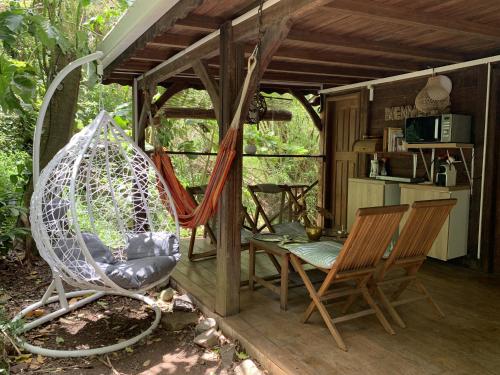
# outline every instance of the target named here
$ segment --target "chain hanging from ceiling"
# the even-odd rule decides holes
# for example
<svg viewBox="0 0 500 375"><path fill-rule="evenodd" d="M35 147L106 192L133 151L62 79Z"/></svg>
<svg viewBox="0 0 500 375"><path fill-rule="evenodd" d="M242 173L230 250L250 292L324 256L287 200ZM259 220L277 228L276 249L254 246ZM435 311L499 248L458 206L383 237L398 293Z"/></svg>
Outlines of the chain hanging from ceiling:
<svg viewBox="0 0 500 375"><path fill-rule="evenodd" d="M252 124L258 124L264 117L267 111L267 104L265 99L260 92L260 84L259 84L252 100L250 104L247 119L247 123ZM264 1L265 0L261 0L260 3L258 13L258 25L257 58L260 60L262 42L264 31L263 32L262 17Z"/></svg>

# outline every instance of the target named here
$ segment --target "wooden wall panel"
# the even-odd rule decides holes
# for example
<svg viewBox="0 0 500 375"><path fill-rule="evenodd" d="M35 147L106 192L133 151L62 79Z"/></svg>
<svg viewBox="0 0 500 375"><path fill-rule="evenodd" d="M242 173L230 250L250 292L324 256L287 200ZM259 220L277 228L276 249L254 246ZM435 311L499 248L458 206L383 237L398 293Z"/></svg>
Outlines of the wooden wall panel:
<svg viewBox="0 0 500 375"><path fill-rule="evenodd" d="M473 189L474 193L471 199L468 244L469 253L468 259L474 266L486 268L486 264L476 264L475 257L477 248L481 179L483 145L485 100L486 88L486 66L480 66L464 70L447 73L453 84L453 89L451 95L451 113L457 113L468 114L472 116L473 137L475 145L475 155ZM416 95L426 84L426 77L407 81L377 86L374 92L374 101L370 103L369 118L370 117L368 134L382 136L384 127L404 127L404 120L385 121L385 107L409 105L414 103ZM409 176L411 165L411 159L398 159L392 158L391 165L394 174L398 173ZM459 183L467 183L466 175L463 167L458 167ZM483 260L488 259L488 252L493 250L485 248L482 256ZM424 176L424 170L420 166L419 174Z"/></svg>
<svg viewBox="0 0 500 375"><path fill-rule="evenodd" d="M492 70L490 125L488 131L488 142L487 147L491 156L487 161L488 178L485 185L485 198L484 207L491 207L484 219L484 228L485 246L490 249L489 264L489 271L500 273L500 146L497 139L500 135L500 65Z"/></svg>

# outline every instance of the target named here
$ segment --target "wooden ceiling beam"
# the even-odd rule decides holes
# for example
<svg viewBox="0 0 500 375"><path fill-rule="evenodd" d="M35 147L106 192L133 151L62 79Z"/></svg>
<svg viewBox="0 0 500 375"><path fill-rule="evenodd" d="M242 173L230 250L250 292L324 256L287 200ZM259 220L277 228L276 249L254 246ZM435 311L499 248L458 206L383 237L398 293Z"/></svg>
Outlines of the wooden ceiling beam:
<svg viewBox="0 0 500 375"><path fill-rule="evenodd" d="M180 0L145 32L110 64L106 68L104 72L104 78L108 75L125 60L133 56L136 50L144 48L149 41L173 27L177 21L185 18L195 9L202 4L204 0Z"/></svg>
<svg viewBox="0 0 500 375"><path fill-rule="evenodd" d="M211 32L219 29L224 21L223 19L214 17L204 16L192 14L189 17L181 19L176 23L176 27L198 31Z"/></svg>
<svg viewBox="0 0 500 375"><path fill-rule="evenodd" d="M385 53L422 60L435 60L452 63L460 62L465 60L464 56L442 50L433 50L422 48L409 47L399 43L370 41L370 40L346 36L329 35L321 33L317 33L300 30L292 30L288 35L287 40L307 43L310 45L315 45L325 47L335 47L346 48L363 52L372 52Z"/></svg>
<svg viewBox="0 0 500 375"><path fill-rule="evenodd" d="M165 47L180 48L184 48L196 42L200 37L193 36L176 33L166 33L157 37L152 41L147 43L147 47Z"/></svg>
<svg viewBox="0 0 500 375"><path fill-rule="evenodd" d="M168 118L184 119L186 118L190 119L213 120L213 119L217 120L214 109L190 108L166 107L159 112L158 116L162 115ZM292 113L288 111L284 110L276 110L268 109L264 115L263 120L282 121L291 121L292 117ZM157 118L154 122L159 122Z"/></svg>
<svg viewBox="0 0 500 375"><path fill-rule="evenodd" d="M359 16L368 17L372 20L394 23L405 26L415 26L421 28L437 30L458 35L463 35L492 40L496 41L500 41L500 28L456 18L457 17L450 17L437 13L417 11L397 6L390 6L370 1L348 0L337 0L326 5L324 9L340 11Z"/></svg>
<svg viewBox="0 0 500 375"><path fill-rule="evenodd" d="M335 77L358 78L366 79L375 78L380 78L397 74L397 71L391 72L392 71L362 68L324 65L320 65L309 63L301 63L285 61L272 61L269 65L267 71L278 72L299 73L307 75L328 76Z"/></svg>
<svg viewBox="0 0 500 375"><path fill-rule="evenodd" d="M269 82L273 81L280 82L293 82L307 84L317 84L318 87L321 84L325 84L344 85L359 82L362 78L345 77L323 76L311 74L309 75L303 74L299 72L275 72L268 69L264 72L262 79L263 79ZM207 68L206 73L215 81L214 84L218 87L217 83L220 78L218 68L211 65ZM202 78L190 69L176 76L178 78L190 78L195 77Z"/></svg>
<svg viewBox="0 0 500 375"><path fill-rule="evenodd" d="M394 60L378 59L378 63L369 60L358 58L351 59L344 56L329 53L326 59L318 54L293 50L283 46L275 55L273 62L269 65L268 70L273 71L280 71L294 73L301 73L311 75L364 78L368 79L373 78L379 78L420 69L424 66L417 63L403 62L396 65ZM148 48L137 52L135 56L129 60L139 63L160 63L167 60L173 52L156 50L153 48ZM253 48L252 46L247 46L246 51L249 55ZM120 66L116 70L124 70ZM292 56L292 61L287 61Z"/></svg>
<svg viewBox="0 0 500 375"><path fill-rule="evenodd" d="M217 55L219 47L219 32L215 31L167 60L151 71L147 73L145 78L149 85L164 81L169 78L187 69L195 60L203 58L207 59ZM273 23L290 16L292 20L298 18L305 13L316 7L327 4L333 0L277 0L273 2L265 2L262 14L262 21L263 25L269 25ZM256 26L259 15L257 7L232 21L235 36L237 36L237 41L241 41L253 37L257 34L258 30Z"/></svg>
<svg viewBox="0 0 500 375"><path fill-rule="evenodd" d="M296 41L305 42L322 46L349 48L361 51L372 51L409 57L421 60L426 60L430 59L440 61L454 63L466 60L468 57L463 55L446 51L424 48L413 48L400 43L373 41L360 38L345 36L328 35L292 29L287 39L291 41ZM188 28L208 33L217 30L218 20L211 17L191 17L181 20L176 24L184 28ZM351 2L341 2L338 7L342 10L348 11L354 13L353 8L347 4ZM329 4L326 7L333 9L338 2ZM405 23L403 19L399 23ZM187 38L184 35L180 38Z"/></svg>
<svg viewBox="0 0 500 375"><path fill-rule="evenodd" d="M376 69L380 71L403 72L408 72L420 70L428 67L428 64L424 64L405 60L399 60L379 57L375 58L369 58L357 55L348 55L330 52L319 52L313 49L300 49L284 46L279 49L274 56L275 60L284 61L289 61L299 63L311 63L338 66Z"/></svg>
<svg viewBox="0 0 500 375"><path fill-rule="evenodd" d="M286 40L305 42L311 45L315 44L321 46L349 48L355 50L388 53L396 55L410 57L417 59L427 61L431 60L435 66L437 62L457 62L466 59L461 55L440 51L416 49L402 46L398 44L380 43L347 37L347 38L301 31L296 31L292 30ZM175 49L182 49L196 42L197 38L190 36L184 36L176 34L165 34L148 44L148 48L139 51L130 59L136 61L141 61L162 62L168 59L172 52L171 50L161 50L153 48L156 46L166 46ZM385 76L379 72L369 73L367 70L362 77L367 78ZM326 69L312 69L315 74L322 74ZM394 69L394 73L405 71L405 69ZM295 69L305 71L305 69L300 69L299 64L295 64ZM414 63L413 67L409 67L406 71L414 70L414 66L419 63ZM249 45L248 50L253 49ZM390 63L395 60L391 60L387 62ZM383 70L387 70L386 65ZM408 62L402 62L403 65Z"/></svg>
<svg viewBox="0 0 500 375"><path fill-rule="evenodd" d="M324 85L317 83L291 82L271 81L262 78L260 86L262 92L270 93L274 92L283 93L287 93L291 89L300 91L306 94L313 94ZM184 84L189 88L200 90L205 90L204 86L198 78L194 76L189 77L172 77L168 81L158 84L161 86L168 86L174 83L180 83ZM113 74L105 80L105 83L118 83L122 85L132 85L133 80L130 78L126 79L123 77L119 77ZM340 86L333 84L328 85L323 86L328 87Z"/></svg>

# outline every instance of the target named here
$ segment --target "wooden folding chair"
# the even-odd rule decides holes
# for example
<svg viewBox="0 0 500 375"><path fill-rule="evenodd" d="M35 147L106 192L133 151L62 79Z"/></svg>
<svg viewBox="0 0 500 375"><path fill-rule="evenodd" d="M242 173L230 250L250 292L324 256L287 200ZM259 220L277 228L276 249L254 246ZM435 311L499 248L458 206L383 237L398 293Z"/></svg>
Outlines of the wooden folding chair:
<svg viewBox="0 0 500 375"><path fill-rule="evenodd" d="M451 210L456 205L457 199L438 200L420 201L414 202L410 211L405 225L395 245L388 258L380 269L374 276L372 288L376 289L384 306L398 325L404 328L406 325L394 307L426 299L440 316L444 317L444 314L417 277L417 273L424 262L432 246L448 217ZM398 299L411 283L415 285L421 295L414 298ZM400 284L389 300L382 287L392 284ZM405 276L387 277L389 272L399 268L405 270Z"/></svg>
<svg viewBox="0 0 500 375"><path fill-rule="evenodd" d="M249 241L252 235L256 230L253 220L248 213L246 208L242 206L240 219L242 223L242 244L241 249L245 250L249 248ZM194 253L194 247L196 239L197 229L196 227L191 230L190 242L188 250L188 258L192 261L204 259L216 256L216 249L206 251L199 253ZM209 237L210 243L216 247L217 243L217 238L215 224L216 226L216 216L204 225L204 238ZM196 203L198 203L198 198L205 195L206 185L202 186L193 186L186 189Z"/></svg>
<svg viewBox="0 0 500 375"><path fill-rule="evenodd" d="M338 253L330 251L301 251L291 249L291 261L303 280L312 300L303 317L303 323L307 322L313 312L317 309L325 322L339 347L343 350L347 350L346 346L335 325L337 323L357 318L374 313L382 325L388 333L394 334L394 331L373 299L367 287L367 283L374 273L398 226L403 215L408 209L408 205L391 206L359 209L352 229L346 241ZM362 295L371 308L366 310L334 318L332 318L323 303L328 300L360 294ZM320 287L317 291L303 268L304 263L312 265L328 274ZM354 285L350 285L342 289L328 291L332 284L347 281L355 281Z"/></svg>
<svg viewBox="0 0 500 375"><path fill-rule="evenodd" d="M267 228L272 233L279 232L280 226L285 230L287 229L285 224L298 221L298 215L301 206L296 195L293 193L288 185L266 184L260 184L256 185L248 185L247 187L256 206L255 214L252 221L257 225L257 233ZM263 224L259 226L259 220L262 217ZM279 203L278 205L274 204L274 208L272 203Z"/></svg>

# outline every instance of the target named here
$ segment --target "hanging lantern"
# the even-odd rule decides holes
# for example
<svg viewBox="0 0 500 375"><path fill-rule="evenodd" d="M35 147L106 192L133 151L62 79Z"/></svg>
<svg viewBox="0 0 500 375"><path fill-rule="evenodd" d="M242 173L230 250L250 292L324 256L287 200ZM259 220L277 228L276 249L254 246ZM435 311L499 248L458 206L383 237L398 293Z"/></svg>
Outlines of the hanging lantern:
<svg viewBox="0 0 500 375"><path fill-rule="evenodd" d="M452 82L448 76L442 75L439 75L430 77L429 78L425 87L429 96L433 100L444 100L450 95L452 88Z"/></svg>
<svg viewBox="0 0 500 375"><path fill-rule="evenodd" d="M247 123L252 124L257 124L263 119L265 114L267 111L267 104L265 99L259 92L255 93L252 101L250 105L248 114L247 119Z"/></svg>
<svg viewBox="0 0 500 375"><path fill-rule="evenodd" d="M448 95L443 100L435 100L431 98L428 92L427 87L424 87L418 94L415 100L415 106L417 110L426 114L437 114L445 112L446 109L450 107L450 99Z"/></svg>
<svg viewBox="0 0 500 375"><path fill-rule="evenodd" d="M442 75L438 75L429 77L425 86L418 94L415 100L415 106L418 111L428 114L437 114L445 112L450 106L450 95L452 88L452 83L449 77Z"/></svg>

